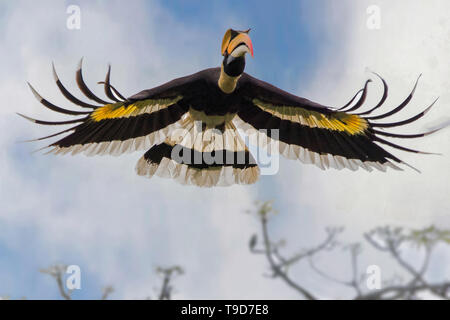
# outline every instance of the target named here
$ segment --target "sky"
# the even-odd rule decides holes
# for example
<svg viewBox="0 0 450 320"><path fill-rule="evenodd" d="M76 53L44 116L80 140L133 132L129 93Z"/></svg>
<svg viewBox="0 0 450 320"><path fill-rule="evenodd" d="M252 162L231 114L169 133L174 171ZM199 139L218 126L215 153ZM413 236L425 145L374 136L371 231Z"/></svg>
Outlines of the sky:
<svg viewBox="0 0 450 320"><path fill-rule="evenodd" d="M175 299L298 299L298 294L280 282L263 276L269 269L264 257L249 254L247 241L260 227L256 218L244 212L255 207L254 200L273 200L280 214L273 218L270 227L274 237L288 240L287 252L313 245L325 237L325 226L346 226L344 241L360 241L365 231L386 224L418 228L433 224L450 229L450 205L449 130L406 144L427 151L441 152L443 156L422 156L397 152L403 159L421 170L421 174L411 171L379 173L322 170L292 160L280 159L279 173L272 176L263 176L256 185L206 189L179 185L162 178L144 179L135 174L134 168L143 151L117 157L49 156L31 152L44 144L26 144L17 142L53 133L52 129L33 125L14 114L20 112L36 118L55 120L62 118L39 105L27 87L26 80L53 103L68 106L53 82L50 64L54 62L60 78L69 90L78 94L74 79L77 62L84 56L84 79L101 96L102 88L94 84L104 78L108 63L112 63L112 83L127 96L162 83L221 63L220 44L226 28L251 29L255 57L247 61L246 72L293 93L330 106L341 106L359 89L367 78L373 77L367 104L374 104L380 96L382 87L368 70L379 72L390 85L388 107L396 106L407 96L419 74L423 74L414 99L399 119L420 112L436 98L441 97L435 108L425 119L408 127L405 132L421 131L449 121L450 87L448 57L450 53L450 21L445 14L450 8L448 1L336 1L287 1L277 5L270 1L130 1L125 5L123 1L0 1L0 42L2 47L0 94L3 103L0 109L0 180L0 294L15 298L54 299L59 297L54 281L37 271L55 263L80 265L82 272L82 289L74 292L74 298L98 299L103 285L113 285L116 290L111 297L117 299L153 297L161 281L154 272L157 266L181 265L187 273L175 280ZM322 298L346 297L347 292L311 274L306 266L293 269L293 275ZM346 255L322 256L320 262L338 276L346 277L348 270ZM387 258L366 248L361 268L376 263L388 275L396 270ZM66 26L68 5L78 5L81 10L81 29L69 30ZM434 276L450 273L450 254L444 250L439 253ZM369 29L367 7L375 4L380 10L380 29Z"/></svg>

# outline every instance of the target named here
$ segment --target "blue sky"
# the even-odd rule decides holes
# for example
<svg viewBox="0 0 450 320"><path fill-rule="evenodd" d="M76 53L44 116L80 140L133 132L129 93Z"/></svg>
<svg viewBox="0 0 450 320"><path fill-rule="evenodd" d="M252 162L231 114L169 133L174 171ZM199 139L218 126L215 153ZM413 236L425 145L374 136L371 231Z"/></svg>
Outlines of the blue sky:
<svg viewBox="0 0 450 320"><path fill-rule="evenodd" d="M141 153L112 157L50 157L29 153L41 145L17 144L19 140L41 136L53 131L26 122L13 113L20 112L38 118L61 119L39 106L24 82L29 80L42 95L55 103L66 104L53 83L50 65L54 60L63 83L72 91L78 93L73 80L77 61L84 56L84 77L91 86L104 77L107 63L112 63L112 83L127 95L202 69L219 65L221 61L219 50L223 34L228 27L239 29L250 28L256 56L247 62L247 72L284 89L329 105L342 106L370 75L365 71L367 67L382 73L391 84L391 105L400 102L408 92L417 74L423 72L424 76L411 113L415 113L436 96L441 96L440 106L427 121L413 128L419 130L442 119L449 120L444 106L449 102L447 21L441 14L449 4L437 0L434 9L412 0L407 7L385 1L375 1L382 9L382 29L369 31L365 24L367 6L373 2L287 1L277 5L269 1L133 1L126 6L120 1L69 1L65 3L17 1L1 3L0 40L7 49L0 65L6 76L0 79L0 94L6 103L0 112L1 136L0 199L3 204L0 215L0 295L50 299L59 297L53 280L38 273L39 269L56 262L81 265L83 289L75 293L75 298L98 298L102 284L116 286L115 298L143 298L153 294L160 281L153 272L157 265L181 264L187 273L176 281L177 298L298 298L294 291L261 275L268 269L265 260L248 253L247 239L260 228L255 218L244 213L257 200L274 199L281 214L272 224L274 234L288 239L291 244L312 245L324 236L323 229L330 225L346 225L348 240L361 239L361 233L377 225L390 223L417 227L433 223L450 227L448 198L450 175L447 158L420 158L405 154L406 160L423 169L423 174L401 173L327 172L289 160L281 160L279 174L264 177L255 185L207 190L180 186L171 181L156 178L148 180L135 175L134 166ZM295 274L324 297L331 297L342 292L329 288L300 268ZM449 153L448 132L411 145ZM81 29L77 31L66 29L66 7L70 4L80 5L82 15ZM394 266L371 252L365 263L379 263L389 273ZM345 261L334 258L326 263L339 266L335 272L345 274ZM378 99L379 85L374 84L369 103ZM423 185L430 193L423 198Z"/></svg>

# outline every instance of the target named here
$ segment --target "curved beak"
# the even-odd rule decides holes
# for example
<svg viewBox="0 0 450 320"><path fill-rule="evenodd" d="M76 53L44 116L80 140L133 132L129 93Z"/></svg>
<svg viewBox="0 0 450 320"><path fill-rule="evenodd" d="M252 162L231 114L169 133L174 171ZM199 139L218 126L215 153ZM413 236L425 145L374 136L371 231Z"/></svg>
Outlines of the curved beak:
<svg viewBox="0 0 450 320"><path fill-rule="evenodd" d="M246 46L248 50L252 57L254 57L253 51L253 47L252 42L248 34L250 30L246 31L236 31L229 29L225 34L222 44L222 55L225 55L225 53L230 54L240 45L242 44Z"/></svg>

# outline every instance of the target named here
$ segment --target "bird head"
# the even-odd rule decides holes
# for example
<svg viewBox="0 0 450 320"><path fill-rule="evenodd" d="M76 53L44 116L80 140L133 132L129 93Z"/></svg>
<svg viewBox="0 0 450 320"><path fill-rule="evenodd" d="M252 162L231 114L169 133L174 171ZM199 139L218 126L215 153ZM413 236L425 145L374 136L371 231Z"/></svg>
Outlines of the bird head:
<svg viewBox="0 0 450 320"><path fill-rule="evenodd" d="M253 58L253 46L250 38L248 34L250 31L250 29L243 31L239 31L231 29L228 29L225 34L222 43L221 51L224 58L223 63L223 67L226 74L232 77L238 76L242 74L244 70L245 66L245 54L249 52Z"/></svg>

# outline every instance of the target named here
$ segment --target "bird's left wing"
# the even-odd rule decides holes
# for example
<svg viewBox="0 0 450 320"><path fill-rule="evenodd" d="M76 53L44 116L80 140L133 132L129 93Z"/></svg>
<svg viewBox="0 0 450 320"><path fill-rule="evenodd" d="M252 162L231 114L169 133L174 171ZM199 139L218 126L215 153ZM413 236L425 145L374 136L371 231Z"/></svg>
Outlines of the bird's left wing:
<svg viewBox="0 0 450 320"><path fill-rule="evenodd" d="M238 121L241 128L257 129L259 138L262 130L264 136L272 139L277 142L280 153L291 159L299 159L306 163L312 163L324 169L331 167L338 169L347 168L355 170L361 167L369 171L375 168L384 171L389 167L396 169L402 169L396 164L406 164L381 146L385 145L398 149L411 152L422 153L390 142L384 138L412 138L421 137L436 131L424 133L405 135L387 132L382 129L405 125L419 119L429 111L434 103L422 112L411 118L397 122L384 122L386 118L400 111L409 103L417 86L417 82L409 96L397 107L388 112L374 116L373 112L383 105L387 97L388 89L386 82L381 78L384 88L384 93L378 104L365 112L355 113L365 102L367 91L368 80L365 85L344 107L337 109L324 106L291 94L260 80L244 74L240 82L239 90L241 95L245 97L238 113Z"/></svg>
<svg viewBox="0 0 450 320"><path fill-rule="evenodd" d="M58 122L37 120L21 115L34 123L45 125L64 125L77 124L67 129L33 141L47 139L66 133L71 133L61 139L47 146L52 149L48 153L63 154L69 153L74 154L82 152L88 155L107 154L118 155L125 152L149 148L155 144L162 142L172 129L176 127L177 123L188 110L185 100L186 94L193 94L202 88L200 77L195 74L185 77L176 79L153 89L145 90L128 98L124 98L110 83L110 68L103 83L106 96L113 101L106 101L96 96L86 85L83 79L81 61L77 71L76 81L82 93L97 104L87 103L73 96L62 84L53 68L55 81L62 94L71 102L90 111L77 111L64 109L53 104L39 95L35 89L30 85L31 90L38 100L46 107L56 112L73 116L81 116L81 118Z"/></svg>

